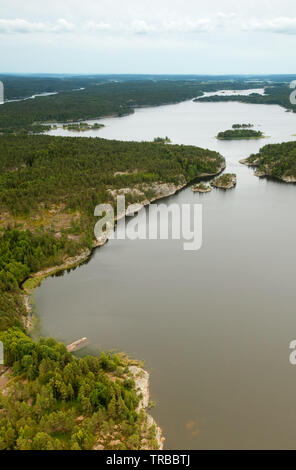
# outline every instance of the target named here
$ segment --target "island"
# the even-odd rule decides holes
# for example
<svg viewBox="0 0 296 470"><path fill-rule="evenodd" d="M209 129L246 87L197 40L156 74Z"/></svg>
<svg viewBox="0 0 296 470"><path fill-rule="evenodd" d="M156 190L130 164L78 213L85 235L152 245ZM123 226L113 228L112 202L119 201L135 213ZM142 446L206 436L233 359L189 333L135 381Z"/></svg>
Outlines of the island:
<svg viewBox="0 0 296 470"><path fill-rule="evenodd" d="M220 176L212 181L211 184L213 187L226 190L233 188L236 184L237 183L237 179L236 174L225 173Z"/></svg>
<svg viewBox="0 0 296 470"><path fill-rule="evenodd" d="M235 129L241 129L254 127L254 125L249 123L250 124L233 124L232 128Z"/></svg>
<svg viewBox="0 0 296 470"><path fill-rule="evenodd" d="M167 143L171 143L171 139L167 136L163 138L162 137L158 137L154 138L153 142L156 143L162 143L166 144Z"/></svg>
<svg viewBox="0 0 296 470"><path fill-rule="evenodd" d="M256 168L255 175L259 177L272 177L280 180L286 183L296 183L296 142L294 141L280 144L273 144L267 145L260 149L259 153L253 154L249 157L240 161L240 163Z"/></svg>
<svg viewBox="0 0 296 470"><path fill-rule="evenodd" d="M208 185L204 184L202 182L192 186L191 188L193 192L205 193L213 191L212 190L212 188Z"/></svg>
<svg viewBox="0 0 296 470"><path fill-rule="evenodd" d="M235 140L254 139L259 139L264 137L264 135L261 131L257 131L250 129L237 129L233 130L227 130L223 132L219 132L218 136L217 134L217 139L222 140Z"/></svg>
<svg viewBox="0 0 296 470"><path fill-rule="evenodd" d="M63 129L71 131L82 132L84 132L90 130L98 130L105 126L103 124L95 123L92 125L91 125L86 122L81 122L79 123L75 123L65 124L63 125Z"/></svg>

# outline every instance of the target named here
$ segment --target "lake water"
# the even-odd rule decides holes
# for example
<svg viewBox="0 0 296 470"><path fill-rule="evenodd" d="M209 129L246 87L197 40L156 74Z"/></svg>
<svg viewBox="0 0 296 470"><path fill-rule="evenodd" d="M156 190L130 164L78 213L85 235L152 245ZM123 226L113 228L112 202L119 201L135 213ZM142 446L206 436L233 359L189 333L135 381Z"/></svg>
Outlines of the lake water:
<svg viewBox="0 0 296 470"><path fill-rule="evenodd" d="M189 101L181 104L135 110L135 114L126 117L100 120L105 125L103 129L82 134L124 140L150 140L157 136L169 136L174 144L192 144L218 151L227 158L227 171L237 173L237 188L227 192L216 190L204 195L191 192L190 187L163 201L167 203L203 203L203 246L196 252L183 251L181 241L112 241L94 252L90 262L63 276L47 278L34 294L42 333L70 342L87 335L93 348L116 349L144 361L151 375L151 397L156 403L153 414L166 436L166 448L195 449L296 448L296 368L289 364L289 342L296 338L295 283L296 272L295 241L296 236L295 205L296 186L255 177L252 170L238 162L266 144L296 139L296 116L277 106L252 105L236 103L196 103ZM250 123L270 137L260 140L238 141L220 141L214 138L218 132L231 128L233 123ZM70 135L67 131L56 129L55 134Z"/></svg>

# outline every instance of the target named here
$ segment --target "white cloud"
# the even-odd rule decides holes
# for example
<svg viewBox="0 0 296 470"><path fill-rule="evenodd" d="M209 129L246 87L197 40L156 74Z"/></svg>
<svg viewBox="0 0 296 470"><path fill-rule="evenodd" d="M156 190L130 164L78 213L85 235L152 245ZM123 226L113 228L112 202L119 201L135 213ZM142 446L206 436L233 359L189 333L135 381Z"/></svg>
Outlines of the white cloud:
<svg viewBox="0 0 296 470"><path fill-rule="evenodd" d="M244 25L244 30L248 30L266 32L285 34L296 34L296 18L282 17L272 19L268 20L251 20L248 24Z"/></svg>
<svg viewBox="0 0 296 470"><path fill-rule="evenodd" d="M108 23L101 22L97 23L93 21L89 21L85 23L83 29L88 32L92 32L92 33L104 31L110 31L112 28L110 24Z"/></svg>
<svg viewBox="0 0 296 470"><path fill-rule="evenodd" d="M61 33L70 32L74 30L74 25L68 22L64 19L59 19L53 24L46 23L42 22L30 22L26 20L17 18L18 19L0 19L0 33L5 34L9 34L18 33L22 34L39 33Z"/></svg>
<svg viewBox="0 0 296 470"><path fill-rule="evenodd" d="M247 20L236 14L231 12L227 13L219 12L211 17L199 17L170 19L154 20L149 21L141 18L137 18L124 22L123 21L111 22L102 20L98 22L91 20L76 24L71 23L65 19L59 19L51 23L47 22L31 21L19 18L15 19L0 19L0 34L29 34L44 33L53 34L74 32L88 34L101 34L108 33L116 36L120 34L133 35L171 35L209 33L216 31L255 31L286 34L296 34L296 17L278 17L270 19L251 19Z"/></svg>

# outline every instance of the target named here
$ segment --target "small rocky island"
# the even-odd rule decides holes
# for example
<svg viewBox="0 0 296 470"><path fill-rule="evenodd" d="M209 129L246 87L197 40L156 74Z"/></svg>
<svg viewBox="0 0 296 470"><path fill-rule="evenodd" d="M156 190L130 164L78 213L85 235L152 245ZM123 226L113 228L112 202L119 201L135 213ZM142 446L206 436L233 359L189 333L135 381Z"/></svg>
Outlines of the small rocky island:
<svg viewBox="0 0 296 470"><path fill-rule="evenodd" d="M71 131L82 132L90 130L98 130L105 126L103 124L95 123L92 125L89 124L85 122L81 122L79 123L73 123L65 124L63 125L63 129Z"/></svg>
<svg viewBox="0 0 296 470"><path fill-rule="evenodd" d="M192 191L195 192L203 193L207 193L212 191L212 188L208 185L201 182L191 187Z"/></svg>
<svg viewBox="0 0 296 470"><path fill-rule="evenodd" d="M232 188L236 186L237 180L236 174L224 173L224 174L215 179L211 182L211 185L216 188L227 190Z"/></svg>
<svg viewBox="0 0 296 470"><path fill-rule="evenodd" d="M251 129L230 129L232 130L227 130L223 132L219 132L217 136L217 139L222 140L238 140L253 139L257 139L264 138L264 134L260 131L256 131Z"/></svg>

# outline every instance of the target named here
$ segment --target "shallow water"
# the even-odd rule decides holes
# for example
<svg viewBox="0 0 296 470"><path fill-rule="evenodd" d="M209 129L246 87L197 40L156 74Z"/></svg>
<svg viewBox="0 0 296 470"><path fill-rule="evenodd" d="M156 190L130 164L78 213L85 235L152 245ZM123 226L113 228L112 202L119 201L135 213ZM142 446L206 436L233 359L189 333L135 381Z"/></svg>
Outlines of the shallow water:
<svg viewBox="0 0 296 470"><path fill-rule="evenodd" d="M236 103L194 103L190 101L181 104L136 110L135 114L127 117L100 120L106 127L98 131L91 131L82 134L124 140L145 140L168 135L175 144L191 144L219 151L227 159L227 171L237 173L238 181L236 188L227 192L216 190L204 195L194 193L188 188L163 202L168 203L203 203L203 246L198 252L184 252L180 241L112 241L95 252L89 263L63 276L46 279L35 293L36 306L40 317L42 333L70 342L87 335L93 347L126 351L130 356L143 359L151 375L151 395L156 404L153 414L166 435L166 448L193 449L295 448L296 418L296 368L289 364L289 342L296 338L295 287L295 186L255 177L252 170L238 162L266 144L296 139L296 116L277 106L252 105ZM230 128L232 123L250 123L270 136L260 140L238 141L219 141L214 137L219 132ZM56 129L55 134L70 135L67 131Z"/></svg>

